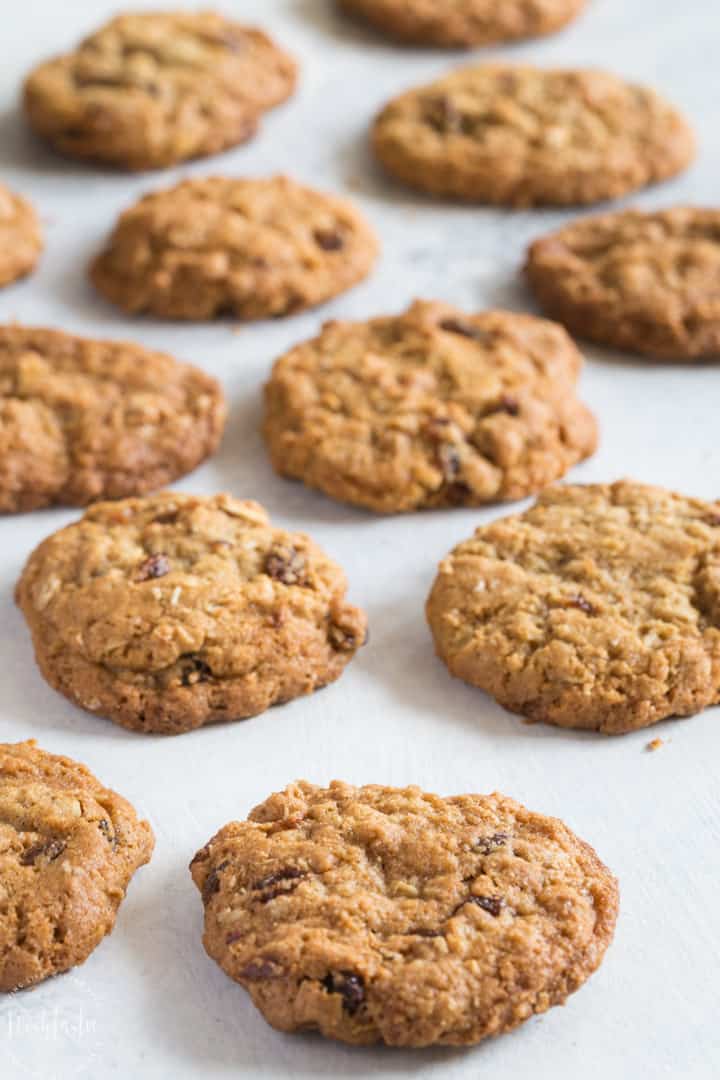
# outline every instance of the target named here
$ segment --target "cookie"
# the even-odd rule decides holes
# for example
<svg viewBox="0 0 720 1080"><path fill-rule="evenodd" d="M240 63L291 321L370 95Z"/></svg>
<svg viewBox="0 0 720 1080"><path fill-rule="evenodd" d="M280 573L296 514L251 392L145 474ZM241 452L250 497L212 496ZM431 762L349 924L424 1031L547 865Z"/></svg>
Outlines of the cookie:
<svg viewBox="0 0 720 1080"><path fill-rule="evenodd" d="M242 984L269 1023L283 1032L318 1030L325 1036L361 1045L382 1041L392 1046L467 1045L512 1029L533 1015L565 1001L598 967L613 935L618 905L617 883L595 852L560 821L531 812L502 794L441 798L416 788L356 787L335 781L326 789L301 781L266 799L245 821L228 824L195 856L190 868L205 905L205 949L230 977Z"/></svg>
<svg viewBox="0 0 720 1080"><path fill-rule="evenodd" d="M158 489L190 471L216 450L225 422L225 403L218 383L200 370L134 344L94 341L57 331L10 325L0 327L0 512L22 511L52 504L81 505L103 498L120 498Z"/></svg>
<svg viewBox="0 0 720 1080"><path fill-rule="evenodd" d="M149 823L138 820L135 810L125 799L102 785L85 766L67 758L43 752L33 740L15 744L0 744L0 991L9 992L28 987L83 963L114 926L117 912L135 871L149 861L155 844Z"/></svg>
<svg viewBox="0 0 720 1080"><path fill-rule="evenodd" d="M542 307L577 334L589 340L657 358L685 360L720 357L720 210L678 208L652 213L631 210L579 220L535 242L530 249L525 272Z"/></svg>
<svg viewBox="0 0 720 1080"><path fill-rule="evenodd" d="M377 256L377 241L364 219L348 202L301 186L284 176L267 179L211 178L185 181L174 187L146 196L122 214L105 249L93 263L89 274L95 286L106 298L130 314L147 313L161 318L203 320L229 314L245 321L280 316L320 304L356 284L368 274Z"/></svg>
<svg viewBox="0 0 720 1080"><path fill-rule="evenodd" d="M534 316L498 311L469 315L446 303L416 301L402 316L377 318L363 323L327 322L318 338L294 348L277 362L265 390L266 408L264 430L274 469L338 499L385 513L448 506L479 506L489 502L523 498L562 476L574 464L590 455L597 446L597 426L592 413L576 398L576 383L583 360L563 328Z"/></svg>
<svg viewBox="0 0 720 1080"><path fill-rule="evenodd" d="M136 731L176 735L216 721L242 719L315 690L337 679L366 638L366 616L345 602L346 582L343 572L308 537L272 527L265 511L256 503L226 496L200 497L165 492L157 496L92 506L81 520L48 537L30 556L15 593L31 631L38 665L50 685L81 707Z"/></svg>
<svg viewBox="0 0 720 1080"><path fill-rule="evenodd" d="M445 47L473 47L544 35L556 31L576 17L584 7L586 0L505 0L499 5L496 0L339 0L339 7L352 15L363 18L386 34L407 43Z"/></svg>
<svg viewBox="0 0 720 1080"><path fill-rule="evenodd" d="M5 286L31 273L36 266L43 248L41 228L36 212L30 203L20 196L12 192L4 185L0 184L0 287Z"/></svg>
<svg viewBox="0 0 720 1080"><path fill-rule="evenodd" d="M147 14L125 14L113 19L71 51L40 64L27 78L24 89L24 109L31 128L63 154L132 171L161 168L189 159L211 155L243 142L255 134L262 113L286 100L295 89L297 65L266 34L212 12L190 13L168 12Z"/></svg>
<svg viewBox="0 0 720 1080"><path fill-rule="evenodd" d="M497 64L461 69L427 86L404 93L389 103L375 119L372 136L375 153L388 172L405 184L437 196L447 196L468 201L513 206L586 204L617 197L682 171L694 157L694 137L681 115L653 91L596 70L559 70Z"/></svg>
<svg viewBox="0 0 720 1080"><path fill-rule="evenodd" d="M708 503L630 481L613 484L551 488L525 513L478 528L472 539L460 544L442 563L426 606L437 652L453 674L493 695L501 705L534 721L616 734L646 727L668 717L691 715L720 701L720 502Z"/></svg>

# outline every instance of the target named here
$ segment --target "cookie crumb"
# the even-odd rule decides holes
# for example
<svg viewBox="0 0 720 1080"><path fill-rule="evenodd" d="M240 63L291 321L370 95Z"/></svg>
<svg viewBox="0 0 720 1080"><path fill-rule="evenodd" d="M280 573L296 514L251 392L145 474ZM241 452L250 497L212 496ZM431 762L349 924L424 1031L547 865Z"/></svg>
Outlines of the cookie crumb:
<svg viewBox="0 0 720 1080"><path fill-rule="evenodd" d="M647 743L645 748L647 752L655 752L659 750L665 746L665 741L659 737L654 739Z"/></svg>

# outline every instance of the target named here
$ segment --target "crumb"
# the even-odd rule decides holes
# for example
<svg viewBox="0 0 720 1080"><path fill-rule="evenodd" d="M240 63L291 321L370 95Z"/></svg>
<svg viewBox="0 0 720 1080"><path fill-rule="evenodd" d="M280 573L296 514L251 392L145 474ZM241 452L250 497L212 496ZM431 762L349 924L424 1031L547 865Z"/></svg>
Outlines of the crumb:
<svg viewBox="0 0 720 1080"><path fill-rule="evenodd" d="M660 738L656 738L651 741L647 743L645 749L649 752L654 752L662 748L665 744L664 740Z"/></svg>

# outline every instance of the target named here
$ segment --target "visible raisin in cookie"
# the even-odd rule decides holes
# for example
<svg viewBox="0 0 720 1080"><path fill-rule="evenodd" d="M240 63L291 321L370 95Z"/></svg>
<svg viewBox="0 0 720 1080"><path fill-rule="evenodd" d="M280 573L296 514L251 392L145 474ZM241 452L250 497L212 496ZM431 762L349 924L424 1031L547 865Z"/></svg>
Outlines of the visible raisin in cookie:
<svg viewBox="0 0 720 1080"><path fill-rule="evenodd" d="M31 273L37 263L43 248L43 243L40 225L36 212L29 202L0 183L0 287L7 285Z"/></svg>
<svg viewBox="0 0 720 1080"><path fill-rule="evenodd" d="M591 849L560 821L533 813L503 795L467 795L443 799L420 790L333 783L325 789L301 781L266 799L245 821L228 824L195 856L190 869L205 906L205 948L229 976L244 986L269 1023L283 1032L318 1030L325 1036L361 1045L381 1041L393 1046L468 1045L511 1029L533 1015L565 1001L598 967L613 935L618 905L617 882Z"/></svg>
<svg viewBox="0 0 720 1080"><path fill-rule="evenodd" d="M249 139L255 132L262 113L290 97L296 82L296 63L262 32L210 12L119 15L81 43L75 50L42 63L29 75L24 88L24 108L29 121L36 132L69 157L99 161L130 170L162 168L187 159L211 155Z"/></svg>
<svg viewBox="0 0 720 1080"><path fill-rule="evenodd" d="M720 503L708 503L629 481L609 485L561 486L544 492L528 512L480 527L471 539L459 545L442 563L428 601L427 613L438 653L453 674L493 695L502 705L533 720L615 734L642 728L668 717L690 715L720 701Z"/></svg>
<svg viewBox="0 0 720 1080"><path fill-rule="evenodd" d="M688 360L720 357L720 211L711 209L677 208L651 213L633 210L582 219L536 241L529 250L526 272L533 289L544 309L585 339L658 358Z"/></svg>
<svg viewBox="0 0 720 1080"><path fill-rule="evenodd" d="M503 0L502 4L494 0L339 0L340 8L369 22L388 35L405 42L443 47L472 47L549 34L570 22L584 8L586 0Z"/></svg>
<svg viewBox="0 0 720 1080"><path fill-rule="evenodd" d="M574 464L594 452L598 429L591 413L576 397L576 383L582 364L581 356L561 326L531 316L499 311L469 315L445 303L416 301L402 316L377 318L364 323L328 322L319 337L293 349L276 363L266 390L265 435L275 469L337 498L384 513L456 505L477 506L493 501L523 498L562 476Z"/></svg>
<svg viewBox="0 0 720 1080"><path fill-rule="evenodd" d="M148 195L122 214L104 252L92 263L91 280L102 294L130 314L144 313L175 319L203 320L227 314L248 320L286 315L321 303L353 286L369 273L377 254L377 240L360 214L348 202L299 185L284 177L255 180L216 178L184 181L171 189Z"/></svg>
<svg viewBox="0 0 720 1080"><path fill-rule="evenodd" d="M693 135L681 115L652 90L626 82L610 74L592 70L556 70L496 64L458 70L432 84L407 92L390 102L377 117L372 133L375 152L388 171L406 184L439 196L448 196L477 202L515 206L584 204L617 197L683 170L695 156Z"/></svg>
<svg viewBox="0 0 720 1080"><path fill-rule="evenodd" d="M83 764L39 750L34 741L0 745L0 992L20 990L83 963L114 926L116 914L135 871L150 860L155 842L148 822L138 820L132 805L114 792L104 787Z"/></svg>
<svg viewBox="0 0 720 1080"><path fill-rule="evenodd" d="M81 505L103 498L119 498L158 489L195 468L218 447L225 420L225 403L218 383L200 370L134 344L94 341L61 332L10 325L0 327L0 512L22 511L52 504Z"/></svg>
<svg viewBox="0 0 720 1080"><path fill-rule="evenodd" d="M30 627L40 670L51 685L81 707L139 732L181 733L215 721L241 719L313 691L337 679L367 637L365 615L345 602L346 582L343 572L306 536L273 528L260 505L222 495L205 498L168 492L154 497L95 505L77 522L48 537L31 555L17 588L17 599Z"/></svg>

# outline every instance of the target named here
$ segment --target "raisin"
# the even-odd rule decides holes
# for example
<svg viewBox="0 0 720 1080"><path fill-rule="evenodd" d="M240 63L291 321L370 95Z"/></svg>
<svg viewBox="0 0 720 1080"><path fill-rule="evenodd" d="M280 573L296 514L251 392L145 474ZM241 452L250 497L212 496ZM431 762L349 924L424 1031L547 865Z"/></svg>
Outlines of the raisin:
<svg viewBox="0 0 720 1080"><path fill-rule="evenodd" d="M276 872L256 882L252 886L253 890L261 892L260 903L267 903L281 895L286 895L294 891L299 885L301 880L307 877L307 871L290 867Z"/></svg>
<svg viewBox="0 0 720 1080"><path fill-rule="evenodd" d="M190 656L182 659L182 667L181 684L186 687L193 686L208 681L212 675L212 671L209 665L197 656Z"/></svg>
<svg viewBox="0 0 720 1080"><path fill-rule="evenodd" d="M510 395L503 395L500 399L497 407L494 411L499 412L503 412L513 417L518 417L520 410L520 405L516 398L515 398Z"/></svg>
<svg viewBox="0 0 720 1080"><path fill-rule="evenodd" d="M46 857L50 862L54 861L62 854L66 847L66 842L56 839L52 839L35 844L24 852L20 859L21 866L33 866L39 858Z"/></svg>
<svg viewBox="0 0 720 1080"><path fill-rule="evenodd" d="M166 556L162 554L156 554L147 558L140 566L138 570L138 575L136 579L139 582L160 578L168 574L171 568L170 563Z"/></svg>
<svg viewBox="0 0 720 1080"><path fill-rule="evenodd" d="M342 250L345 244L344 238L338 231L327 229L316 229L313 234L316 244L323 250L329 252Z"/></svg>
<svg viewBox="0 0 720 1080"><path fill-rule="evenodd" d="M293 585L304 584L304 573L306 566L306 559L293 546L271 551L265 561L264 571L270 577L288 586Z"/></svg>
<svg viewBox="0 0 720 1080"><path fill-rule="evenodd" d="M353 632L345 629L335 624L331 624L328 631L328 639L333 649L339 652L353 652L358 646L357 635Z"/></svg>
<svg viewBox="0 0 720 1080"><path fill-rule="evenodd" d="M595 606L586 599L582 594L579 594L569 600L569 605L582 611L589 616L597 613Z"/></svg>
<svg viewBox="0 0 720 1080"><path fill-rule="evenodd" d="M216 867L210 870L206 878L201 891L203 902L207 903L219 890L220 886L219 876L222 871L226 869L229 864L229 860L225 860Z"/></svg>
<svg viewBox="0 0 720 1080"><path fill-rule="evenodd" d="M478 327L469 322L454 318L448 318L440 322L440 328L447 332L463 336L483 344L489 344L493 339L493 334Z"/></svg>
<svg viewBox="0 0 720 1080"><path fill-rule="evenodd" d="M507 833L499 832L490 836L477 839L474 844L473 849L479 852L483 855L488 855L499 848L505 845L509 837Z"/></svg>
<svg viewBox="0 0 720 1080"><path fill-rule="evenodd" d="M282 977L283 973L281 968L277 964L270 960L260 959L249 963L242 968L239 973L240 977L252 981L256 981L266 979L274 979ZM227 944L231 944L236 941L241 940L244 934L237 932L229 934L226 940Z"/></svg>
<svg viewBox="0 0 720 1080"><path fill-rule="evenodd" d="M495 917L499 916L502 909L502 901L499 897L476 896L471 895L457 905L451 913L450 918L452 918L460 912L462 908L468 904L472 904L479 907Z"/></svg>
<svg viewBox="0 0 720 1080"><path fill-rule="evenodd" d="M495 917L500 915L502 908L502 900L497 897L491 897L481 896L477 897L473 896L468 901Z"/></svg>
<svg viewBox="0 0 720 1080"><path fill-rule="evenodd" d="M461 459L457 447L452 444L442 444L437 451L437 459L446 482L453 482L459 474L461 469Z"/></svg>
<svg viewBox="0 0 720 1080"><path fill-rule="evenodd" d="M117 849L118 843L118 836L116 830L114 833L110 822L106 819L101 819L98 823L98 827L103 834L105 838L112 847L113 851Z"/></svg>
<svg viewBox="0 0 720 1080"><path fill-rule="evenodd" d="M364 981L362 977L351 972L342 972L338 973L331 973L322 980L322 984L327 991L332 994L341 994L343 1010L351 1016L355 1014L364 1002L365 998Z"/></svg>

